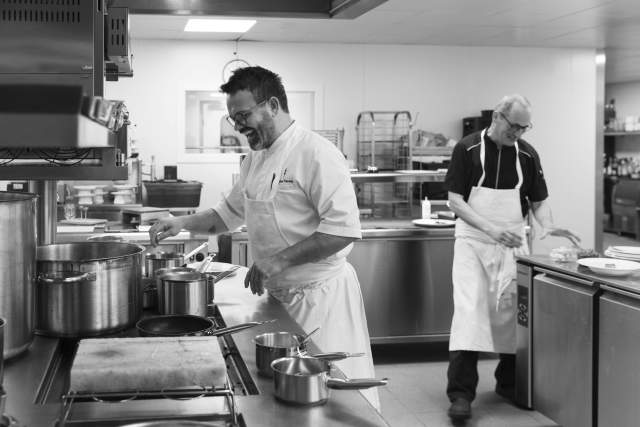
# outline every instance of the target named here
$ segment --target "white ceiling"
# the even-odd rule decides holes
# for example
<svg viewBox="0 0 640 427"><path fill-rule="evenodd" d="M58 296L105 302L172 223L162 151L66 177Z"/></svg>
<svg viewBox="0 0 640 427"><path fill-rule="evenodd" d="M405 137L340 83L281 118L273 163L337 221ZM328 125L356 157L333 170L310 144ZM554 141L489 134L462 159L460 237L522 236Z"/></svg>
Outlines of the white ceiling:
<svg viewBox="0 0 640 427"><path fill-rule="evenodd" d="M258 18L255 26L242 36L238 40L269 42L305 42L487 46L523 46L538 47L603 48L607 54L606 83L640 81L640 0L390 0L354 20L327 19ZM130 15L130 25L132 38L200 40L237 40L238 35L209 33L184 33L183 29L188 17L172 15Z"/></svg>

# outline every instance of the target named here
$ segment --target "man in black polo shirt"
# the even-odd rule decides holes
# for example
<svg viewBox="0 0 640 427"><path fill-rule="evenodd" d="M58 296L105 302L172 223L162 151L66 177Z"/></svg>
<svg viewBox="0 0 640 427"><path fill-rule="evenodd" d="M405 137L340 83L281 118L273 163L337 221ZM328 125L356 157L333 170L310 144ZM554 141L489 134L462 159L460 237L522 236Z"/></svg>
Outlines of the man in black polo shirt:
<svg viewBox="0 0 640 427"><path fill-rule="evenodd" d="M530 209L546 235L561 236L580 241L571 231L554 227L550 209L547 202L548 192L538 154L530 144L520 138L531 126L531 107L527 99L520 95L511 95L503 98L494 110L490 127L461 139L455 147L445 181L451 210L460 218L456 222L454 256L452 272L454 308L449 347L450 355L447 394L452 403L448 415L455 420L464 420L471 416L470 403L475 397L478 380L477 366L478 352L500 353L500 360L495 372L497 393L512 400L515 378L515 288L516 268L515 255L528 253L525 235L525 216Z"/></svg>

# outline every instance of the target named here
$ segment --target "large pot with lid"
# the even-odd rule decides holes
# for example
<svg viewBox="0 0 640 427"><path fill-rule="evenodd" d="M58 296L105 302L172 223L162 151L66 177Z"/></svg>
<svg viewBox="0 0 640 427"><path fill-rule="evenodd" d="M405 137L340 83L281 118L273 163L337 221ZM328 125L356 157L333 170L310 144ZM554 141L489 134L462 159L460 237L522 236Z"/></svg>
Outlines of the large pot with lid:
<svg viewBox="0 0 640 427"><path fill-rule="evenodd" d="M35 264L36 252L36 217L37 195L29 193L22 193L0 192L0 235L4 237L0 241L0 250L3 254L0 258L0 316L6 319L6 324L4 332L4 358L10 358L26 350L33 340L34 324L34 305L33 290L35 286L36 272Z"/></svg>
<svg viewBox="0 0 640 427"><path fill-rule="evenodd" d="M140 318L142 310L142 267L144 247L136 244L115 242L79 242L73 243L45 245L37 248L37 266L38 278L36 290L36 332L45 335L68 337L94 336L109 333L132 326Z"/></svg>

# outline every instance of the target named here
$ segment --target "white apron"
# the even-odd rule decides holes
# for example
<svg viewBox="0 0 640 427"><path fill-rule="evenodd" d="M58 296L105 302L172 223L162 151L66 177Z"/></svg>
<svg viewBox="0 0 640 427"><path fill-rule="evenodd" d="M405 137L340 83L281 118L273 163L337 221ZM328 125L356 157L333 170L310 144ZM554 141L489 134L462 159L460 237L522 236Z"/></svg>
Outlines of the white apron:
<svg viewBox="0 0 640 427"><path fill-rule="evenodd" d="M311 263L304 277L298 268L291 269L293 274L285 272L277 277L277 283L267 283L266 287L270 295L280 301L294 320L308 333L318 327L322 328L313 335L313 340L323 352L341 351L355 353L365 353L364 357L349 358L335 363L348 378L371 378L375 376L363 300L357 276L351 265L343 258L336 264L321 268ZM276 208L274 200L279 186L275 183L268 198L264 200L251 199L244 189L245 217L253 257L256 261L263 259L293 245L286 238L279 225L291 224ZM373 388L360 391L379 412L380 406L377 389ZM289 142L282 154L276 176L280 176L284 164L295 146L295 142Z"/></svg>
<svg viewBox="0 0 640 427"><path fill-rule="evenodd" d="M520 190L523 180L517 141L515 144L518 181L514 189L494 189L482 187L485 176L485 129L481 134L480 156L483 173L476 186L472 188L468 201L469 206L478 214L496 225L521 235L523 244L518 248L508 248L498 243L485 233L459 218L456 224L454 254L452 273L454 308L449 347L450 351L463 350L502 353L515 353L516 277L516 266L515 255L528 254L528 248L526 244L525 225L522 215L520 200Z"/></svg>

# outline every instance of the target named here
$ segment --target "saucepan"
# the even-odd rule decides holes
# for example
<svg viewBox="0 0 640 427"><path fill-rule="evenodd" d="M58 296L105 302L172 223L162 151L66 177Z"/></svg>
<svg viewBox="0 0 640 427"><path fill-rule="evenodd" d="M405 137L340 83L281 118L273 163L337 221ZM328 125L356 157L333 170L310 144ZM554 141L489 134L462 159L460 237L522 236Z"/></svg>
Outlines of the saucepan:
<svg viewBox="0 0 640 427"><path fill-rule="evenodd" d="M250 322L219 329L215 329L215 325L213 321L206 317L190 315L163 315L149 317L139 320L136 324L139 334L146 337L157 336L218 336L237 332L263 324L274 322L275 320L262 321L258 322Z"/></svg>
<svg viewBox="0 0 640 427"><path fill-rule="evenodd" d="M171 252L158 251L153 253L147 253L145 256L145 273L147 277L155 278L158 270L168 268L179 267L183 267L185 262L191 257L206 247L209 243L205 242L190 252L186 254ZM212 257L209 261L211 262Z"/></svg>
<svg viewBox="0 0 640 427"><path fill-rule="evenodd" d="M363 389L387 385L388 378L378 379L340 379L330 377L331 361L323 358L294 356L277 359L271 363L274 381L274 392L276 399L291 404L308 406L325 404L330 396L330 389Z"/></svg>
<svg viewBox="0 0 640 427"><path fill-rule="evenodd" d="M266 377L273 377L273 372L270 365L275 360L280 358L306 354L306 343L312 335L320 329L316 328L315 330L305 336L289 332L269 332L258 335L254 338L256 349L255 355L256 357L256 364L259 374Z"/></svg>

